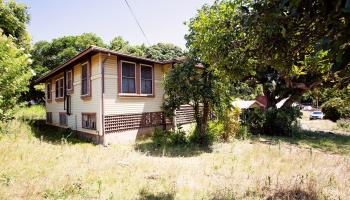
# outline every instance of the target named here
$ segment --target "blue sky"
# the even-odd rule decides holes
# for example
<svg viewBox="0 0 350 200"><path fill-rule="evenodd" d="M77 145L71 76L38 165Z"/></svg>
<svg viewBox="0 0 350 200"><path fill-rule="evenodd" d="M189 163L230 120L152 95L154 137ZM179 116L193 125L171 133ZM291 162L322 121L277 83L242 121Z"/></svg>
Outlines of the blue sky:
<svg viewBox="0 0 350 200"><path fill-rule="evenodd" d="M119 35L133 44L147 43L145 39L138 27L126 5L124 0L27 0L16 0L22 2L28 5L31 16L31 21L28 28L34 42L41 40L49 40L66 35L77 35L86 32L92 32L103 38L105 42L108 42L114 37ZM195 15L197 10L205 4L212 4L215 0L128 0L143 28L151 44L155 44L159 42L169 42L185 48L185 43L184 36L187 32L187 28L183 23Z"/></svg>

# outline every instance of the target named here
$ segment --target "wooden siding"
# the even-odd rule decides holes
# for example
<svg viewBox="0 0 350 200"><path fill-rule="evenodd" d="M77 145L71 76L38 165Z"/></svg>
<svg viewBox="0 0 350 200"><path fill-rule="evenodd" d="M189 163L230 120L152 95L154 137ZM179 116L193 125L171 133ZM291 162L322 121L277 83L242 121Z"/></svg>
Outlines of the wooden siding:
<svg viewBox="0 0 350 200"><path fill-rule="evenodd" d="M78 64L73 67L73 91L74 91L71 95L71 115L67 116L68 122L68 127L72 129L93 134L97 134L97 131L101 132L102 128L101 127L100 118L101 108L100 110L102 86L101 85L101 76L100 57L99 53L91 57L91 98L85 100L81 98L81 66L82 65ZM56 78L63 76L63 72L60 75L56 76L52 79L52 93L53 97L51 102L47 102L46 105L47 112L52 112L52 117L53 125L59 126L59 112L65 112L64 107L64 101L55 101L55 82ZM96 113L96 131L82 128L82 117L81 113L86 112ZM83 64L86 61L82 61Z"/></svg>
<svg viewBox="0 0 350 200"><path fill-rule="evenodd" d="M108 56L104 65L105 67L105 86L104 107L105 115L131 114L153 112L160 112L163 100L164 91L161 82L165 71L171 65L166 65L154 64L154 96L150 97L135 96L127 97L122 96L118 96L118 86L117 79L118 75L117 66L117 62L118 60L116 56ZM107 57L103 56L102 60Z"/></svg>

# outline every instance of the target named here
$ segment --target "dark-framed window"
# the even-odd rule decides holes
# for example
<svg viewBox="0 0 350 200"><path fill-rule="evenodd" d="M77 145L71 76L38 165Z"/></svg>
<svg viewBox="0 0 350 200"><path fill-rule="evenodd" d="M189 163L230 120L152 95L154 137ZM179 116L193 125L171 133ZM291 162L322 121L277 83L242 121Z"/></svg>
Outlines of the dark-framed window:
<svg viewBox="0 0 350 200"><path fill-rule="evenodd" d="M46 115L46 122L48 123L52 123L52 112L47 112Z"/></svg>
<svg viewBox="0 0 350 200"><path fill-rule="evenodd" d="M65 113L59 113L59 124L63 126L67 126L68 122L67 124L67 114Z"/></svg>
<svg viewBox="0 0 350 200"><path fill-rule="evenodd" d="M140 80L141 88L141 94L153 94L153 67L149 65L145 65L141 64L141 82Z"/></svg>
<svg viewBox="0 0 350 200"><path fill-rule="evenodd" d="M122 61L122 93L136 93L136 64L134 63Z"/></svg>
<svg viewBox="0 0 350 200"><path fill-rule="evenodd" d="M87 129L96 130L96 113L82 113L82 128Z"/></svg>
<svg viewBox="0 0 350 200"><path fill-rule="evenodd" d="M90 93L90 87L89 82L90 77L89 64L87 63L85 63L81 65L82 72L81 75L81 87L82 85L81 91L81 95L89 95Z"/></svg>
<svg viewBox="0 0 350 200"><path fill-rule="evenodd" d="M57 79L55 83L55 94L56 98L63 98L64 94L64 81L63 77L58 79Z"/></svg>
<svg viewBox="0 0 350 200"><path fill-rule="evenodd" d="M72 90L73 88L73 74L72 70L70 70L66 72L67 89L68 90Z"/></svg>
<svg viewBox="0 0 350 200"><path fill-rule="evenodd" d="M51 89L52 91L52 87L51 83L47 83L46 87L47 99L47 100L51 100L52 98L52 94Z"/></svg>

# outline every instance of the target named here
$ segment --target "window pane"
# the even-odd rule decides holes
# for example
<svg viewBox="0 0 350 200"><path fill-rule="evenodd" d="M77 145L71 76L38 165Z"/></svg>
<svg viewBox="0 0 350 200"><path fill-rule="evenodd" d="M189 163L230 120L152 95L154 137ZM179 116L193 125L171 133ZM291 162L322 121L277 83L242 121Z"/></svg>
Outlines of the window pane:
<svg viewBox="0 0 350 200"><path fill-rule="evenodd" d="M83 64L85 65L82 65L82 78L86 78L87 76L87 64Z"/></svg>
<svg viewBox="0 0 350 200"><path fill-rule="evenodd" d="M86 80L82 80L82 92L83 96L85 94L87 94L87 80L85 79Z"/></svg>
<svg viewBox="0 0 350 200"><path fill-rule="evenodd" d="M127 78L123 78L122 81L122 88L123 86L122 91L124 93L128 93L128 83Z"/></svg>
<svg viewBox="0 0 350 200"><path fill-rule="evenodd" d="M141 78L144 79L152 79L152 68L148 66L141 66Z"/></svg>
<svg viewBox="0 0 350 200"><path fill-rule="evenodd" d="M58 82L57 80L55 83L55 97L58 98L59 91Z"/></svg>
<svg viewBox="0 0 350 200"><path fill-rule="evenodd" d="M128 88L129 86L128 90L129 88L129 93L135 93L136 92L135 85L135 79L130 78L129 80L128 78Z"/></svg>
<svg viewBox="0 0 350 200"><path fill-rule="evenodd" d="M127 63L122 63L122 76L125 77L135 77L135 64Z"/></svg>
<svg viewBox="0 0 350 200"><path fill-rule="evenodd" d="M122 78L122 92L125 93L134 93L136 92L135 85L135 79L133 78Z"/></svg>
<svg viewBox="0 0 350 200"><path fill-rule="evenodd" d="M144 94L152 94L152 89L153 91L152 84L152 80L142 80L141 83L141 93Z"/></svg>

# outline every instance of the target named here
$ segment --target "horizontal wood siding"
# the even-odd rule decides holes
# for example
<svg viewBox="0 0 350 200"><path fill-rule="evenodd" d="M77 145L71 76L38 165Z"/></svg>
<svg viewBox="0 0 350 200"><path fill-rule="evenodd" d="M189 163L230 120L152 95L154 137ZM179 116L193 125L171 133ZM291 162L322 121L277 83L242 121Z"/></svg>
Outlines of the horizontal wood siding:
<svg viewBox="0 0 350 200"><path fill-rule="evenodd" d="M100 56L101 55L97 54L91 57L91 98L85 100L81 98L81 65L79 64L75 65L73 69L74 70L73 75L74 75L73 82L73 91L74 91L71 95L71 115L67 116L68 120L68 127L74 130L95 134L99 131L101 131L100 116L101 91L101 77ZM63 75L63 73L52 79L52 90L53 98L51 102L47 102L46 105L47 112L52 112L53 124L59 126L59 112L65 112L64 107L64 101L55 101L55 79ZM81 114L82 112L96 113L96 122L97 130L89 130L82 128L82 118Z"/></svg>
<svg viewBox="0 0 350 200"><path fill-rule="evenodd" d="M170 67L157 64L154 65L154 97L139 97L141 96L133 97L126 97L118 96L118 88L117 79L118 75L117 68L117 56L108 56L105 65L105 86L104 109L106 115L129 114L143 113L148 112L160 112L163 100L164 91L161 85L161 83L164 73L164 68Z"/></svg>

